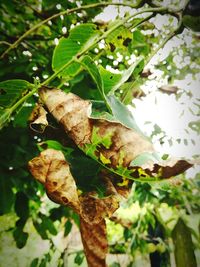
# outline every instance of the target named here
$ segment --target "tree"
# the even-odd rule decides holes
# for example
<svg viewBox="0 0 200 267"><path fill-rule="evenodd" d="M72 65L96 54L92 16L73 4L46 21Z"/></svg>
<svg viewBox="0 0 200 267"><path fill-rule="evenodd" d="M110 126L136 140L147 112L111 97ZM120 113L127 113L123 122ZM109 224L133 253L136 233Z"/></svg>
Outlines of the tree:
<svg viewBox="0 0 200 267"><path fill-rule="evenodd" d="M119 3L84 1L80 5L74 1L54 3L54 1L45 0L40 3L36 1L1 1L2 28L1 47L0 117L1 139L1 185L2 189L0 211L2 215L15 211L14 223L7 229L12 233L18 248L24 248L29 238L26 228L29 221L44 240L49 240L50 250L42 257L33 259L31 266L47 266L53 262L52 251L56 251L54 237L63 228L66 236L71 230L73 222L81 226L82 238L89 266L105 266L105 256L107 252L107 246L104 217L110 217L117 208L121 196L125 196L139 181L145 183L137 185L137 192L148 186L155 185L161 190L173 191L181 181L178 175L194 165L194 160L170 160L168 155L159 156L148 139L138 127L126 104L131 104L133 98L139 98L144 94L140 85L145 84L151 73L144 68L172 38L181 35L186 26L195 31L199 29L198 4L186 1L179 6L173 3L167 7L160 1L140 1ZM196 46L182 48L185 54L189 53L196 65L192 70L186 65L178 75L174 71L177 67L173 60L178 50L169 54L166 59L167 64L162 62L157 63L156 67L163 70L171 83L175 77L181 79L185 74L191 72L193 76L199 73L199 51ZM93 19L108 5L130 7L129 11L122 17L109 22L104 22ZM43 201L45 189L31 177L30 173L44 185L48 196L55 202L65 206L44 206L50 202ZM168 18L167 25L170 31L163 26L160 30L155 27L155 20L159 15ZM145 221L152 220L153 236L155 228L161 226L155 209L155 216ZM177 88L170 86L160 88L167 93L176 93ZM192 121L190 127L198 132L199 121ZM57 265L63 265L63 252L58 256ZM78 253L74 262L81 264L82 254ZM194 44L196 44L198 37L190 32ZM132 253L135 247L144 246L136 242L132 244ZM128 239L133 233L126 229ZM159 238L166 239L166 233ZM142 241L138 234L137 242ZM177 200L172 198L174 204ZM108 66L113 66L110 71Z"/></svg>

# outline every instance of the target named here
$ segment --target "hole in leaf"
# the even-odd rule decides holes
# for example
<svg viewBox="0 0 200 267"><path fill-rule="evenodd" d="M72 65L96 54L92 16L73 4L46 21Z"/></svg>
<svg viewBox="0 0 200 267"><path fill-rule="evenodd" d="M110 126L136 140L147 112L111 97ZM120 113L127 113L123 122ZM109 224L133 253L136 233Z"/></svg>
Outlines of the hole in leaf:
<svg viewBox="0 0 200 267"><path fill-rule="evenodd" d="M109 42L111 52L113 52L115 49L116 48L114 44L110 43Z"/></svg>
<svg viewBox="0 0 200 267"><path fill-rule="evenodd" d="M129 46L128 45L132 40L130 38L126 38L123 42L124 47L125 46Z"/></svg>
<svg viewBox="0 0 200 267"><path fill-rule="evenodd" d="M112 77L114 76L110 76L110 79L114 78Z"/></svg>
<svg viewBox="0 0 200 267"><path fill-rule="evenodd" d="M122 36L121 35L116 38L118 39L122 39Z"/></svg>
<svg viewBox="0 0 200 267"><path fill-rule="evenodd" d="M63 202L68 203L68 199L66 197L62 197Z"/></svg>
<svg viewBox="0 0 200 267"><path fill-rule="evenodd" d="M57 186L57 182L54 181L53 184L55 186Z"/></svg>

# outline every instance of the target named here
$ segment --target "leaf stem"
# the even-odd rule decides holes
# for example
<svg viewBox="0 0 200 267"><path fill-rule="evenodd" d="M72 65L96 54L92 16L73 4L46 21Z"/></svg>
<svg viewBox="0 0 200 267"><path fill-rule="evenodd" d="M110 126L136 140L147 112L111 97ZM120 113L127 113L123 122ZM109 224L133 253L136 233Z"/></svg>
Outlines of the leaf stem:
<svg viewBox="0 0 200 267"><path fill-rule="evenodd" d="M133 8L134 8L138 7L141 2L141 0L140 0L135 4L117 3L104 2L100 3L91 4L66 10L65 10L53 15L46 19L40 22L31 28L22 35L12 44L1 54L0 59L1 59L13 49L17 47L21 42L23 40L41 26L48 22L49 21L54 19L62 15L67 15L69 14L77 11L91 9L91 8L104 7L109 5L120 6L127 6Z"/></svg>
<svg viewBox="0 0 200 267"><path fill-rule="evenodd" d="M22 104L31 96L35 93L37 92L38 88L38 86L34 86L32 90L30 91L24 96L19 100L9 109L12 114L21 104Z"/></svg>

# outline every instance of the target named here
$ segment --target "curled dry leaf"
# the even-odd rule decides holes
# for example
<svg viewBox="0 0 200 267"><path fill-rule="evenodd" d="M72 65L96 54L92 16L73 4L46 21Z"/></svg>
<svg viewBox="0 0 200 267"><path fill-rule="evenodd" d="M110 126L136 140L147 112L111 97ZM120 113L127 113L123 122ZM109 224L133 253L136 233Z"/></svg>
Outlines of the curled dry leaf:
<svg viewBox="0 0 200 267"><path fill-rule="evenodd" d="M33 110L29 118L30 124L30 128L34 130L35 131L42 133L48 125L47 117L47 113L45 109L40 105L36 105Z"/></svg>
<svg viewBox="0 0 200 267"><path fill-rule="evenodd" d="M53 89L42 87L39 93L41 99L49 111L63 126L66 132L81 149L88 155L99 162L110 170L119 175L131 179L139 179L143 181L155 181L174 176L184 171L192 166L192 163L185 160L175 160L172 165L170 161L167 160L163 161L155 156L155 152L153 146L149 140L136 131L125 126L118 122L112 122L105 119L94 119L90 117L91 111L91 103L71 93L67 94L60 90L55 88Z"/></svg>
<svg viewBox="0 0 200 267"><path fill-rule="evenodd" d="M51 200L57 203L70 206L80 215L81 225L81 235L88 264L88 266L93 267L97 266L102 267L106 266L106 256L108 244L107 243L105 217L110 217L118 207L119 199L117 192L111 182L105 178L105 182L107 187L107 192L108 196L100 199L92 192L79 197L77 192L77 188L74 179L71 174L69 166L62 152L52 149L47 149L40 153L40 155L29 161L29 167L30 171L35 178L45 186L47 194Z"/></svg>
<svg viewBox="0 0 200 267"><path fill-rule="evenodd" d="M171 94L176 94L179 89L177 86L168 85L164 85L160 87L159 86L159 90L163 91L164 93Z"/></svg>
<svg viewBox="0 0 200 267"><path fill-rule="evenodd" d="M29 169L33 176L40 182L44 185L48 196L52 200L57 203L71 206L87 223L92 224L98 223L100 221L105 217L110 217L117 208L118 208L119 198L118 194L111 182L106 179L107 196L103 198L99 199L95 192L90 192L80 196L78 196L76 183L70 171L69 165L66 160L62 152L57 150L51 149L47 149L42 151L39 156L34 158L28 163Z"/></svg>
<svg viewBox="0 0 200 267"><path fill-rule="evenodd" d="M60 204L72 206L78 213L79 211L79 202L76 185L74 179L71 174L70 170L69 165L66 161L64 156L62 152L52 149L48 149L41 152L39 156L34 158L28 163L29 169L33 176L40 182L44 185L48 196L55 202Z"/></svg>
<svg viewBox="0 0 200 267"><path fill-rule="evenodd" d="M119 205L120 198L115 188L110 180L106 178L104 178L106 187L107 195L106 197L102 198L98 198L98 195L94 192L90 192L82 196L80 196L80 210L81 216L84 220L86 222L89 224L97 224L101 222L103 218L107 217L111 217L114 212L118 209Z"/></svg>
<svg viewBox="0 0 200 267"><path fill-rule="evenodd" d="M60 90L56 89L50 90L44 86L40 92L40 96L43 101L47 107L49 111L64 127L65 131L69 133L70 137L74 140L76 144L80 144L89 143L90 139L91 131L90 122L88 118L91 108L91 102L83 100L77 96L71 93L67 94ZM67 114L67 116L64 115Z"/></svg>
<svg viewBox="0 0 200 267"><path fill-rule="evenodd" d="M85 253L89 267L106 267L106 256L108 249L108 244L107 239L106 228L105 219L101 220L98 224L93 224L92 226L85 221L81 218L80 223L80 230L83 244Z"/></svg>

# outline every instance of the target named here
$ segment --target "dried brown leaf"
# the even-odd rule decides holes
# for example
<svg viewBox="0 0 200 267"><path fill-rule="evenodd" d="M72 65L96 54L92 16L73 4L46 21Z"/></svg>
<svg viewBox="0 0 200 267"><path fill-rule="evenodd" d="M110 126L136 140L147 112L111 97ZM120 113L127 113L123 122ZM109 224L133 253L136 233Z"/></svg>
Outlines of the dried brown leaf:
<svg viewBox="0 0 200 267"><path fill-rule="evenodd" d="M30 128L35 131L38 132L42 133L48 125L47 117L47 113L45 109L40 105L36 105L31 114L29 118L30 124Z"/></svg>
<svg viewBox="0 0 200 267"><path fill-rule="evenodd" d="M91 134L91 128L90 121L88 117L91 111L91 102L83 100L77 96L71 93L67 94L60 90L56 89L49 89L43 86L40 91L40 97L43 101L51 114L56 118L56 120L62 124L65 130L69 135L75 142L76 144L81 145L90 142Z"/></svg>
<svg viewBox="0 0 200 267"><path fill-rule="evenodd" d="M179 89L177 86L168 85L164 85L158 88L165 93L170 94L176 94Z"/></svg>
<svg viewBox="0 0 200 267"><path fill-rule="evenodd" d="M103 219L99 222L96 224L89 224L82 218L81 217L80 224L80 228L82 240L88 264L89 267L106 267L106 256L108 249L107 237L106 232L106 227L105 220Z"/></svg>
<svg viewBox="0 0 200 267"><path fill-rule="evenodd" d="M106 184L107 196L102 198L98 198L97 194L94 192L90 192L84 195L79 197L80 203L80 216L89 224L95 224L99 223L102 219L103 218L112 216L113 213L118 209L119 205L120 198L116 190L113 185L109 179L106 179Z"/></svg>
<svg viewBox="0 0 200 267"><path fill-rule="evenodd" d="M57 88L49 89L45 87L40 89L40 97L49 111L63 126L66 132L81 149L87 154L95 158L106 166L106 167L114 169L118 174L123 173L122 168L126 168L130 171L125 173L129 179L135 179L139 178L144 180L150 177L158 179L168 178L176 175L184 171L192 166L192 163L185 160L175 160L172 165L170 161L147 160L144 164L138 166L132 164L137 157L146 153L152 154L155 152L153 146L150 141L137 132L117 122L112 122L105 119L94 119L90 118L91 110L91 103L82 99L71 93L67 94ZM107 139L107 145L103 141L106 137L110 137L110 144ZM99 143L96 141L99 137Z"/></svg>
<svg viewBox="0 0 200 267"><path fill-rule="evenodd" d="M62 152L52 149L48 149L41 152L39 156L33 159L28 163L29 169L33 176L40 182L45 186L47 194L54 202L65 205L69 205L79 212L79 202L76 185L74 179L71 174L70 170L69 165L66 161L64 156Z"/></svg>
<svg viewBox="0 0 200 267"><path fill-rule="evenodd" d="M95 267L95 266L102 267L106 267L106 255L108 246L106 232L105 217L110 217L119 206L119 198L117 192L109 179L104 178L108 196L100 199L96 196L95 192L90 192L82 196L78 197L76 185L74 179L71 174L69 166L62 152L52 149L47 149L40 153L40 155L29 161L29 167L30 171L35 178L45 186L47 194L51 200L59 204L68 205L74 209L80 216L81 226L80 224L81 235L87 260L88 266Z"/></svg>

